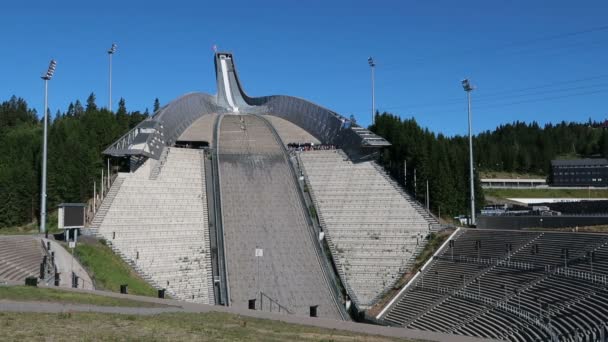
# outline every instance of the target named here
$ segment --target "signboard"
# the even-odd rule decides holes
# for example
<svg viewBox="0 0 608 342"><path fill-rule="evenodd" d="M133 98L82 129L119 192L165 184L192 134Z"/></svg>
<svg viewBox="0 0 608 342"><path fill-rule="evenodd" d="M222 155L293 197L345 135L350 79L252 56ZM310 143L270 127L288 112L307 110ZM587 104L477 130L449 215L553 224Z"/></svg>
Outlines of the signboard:
<svg viewBox="0 0 608 342"><path fill-rule="evenodd" d="M263 249L257 248L255 250L255 257L263 257Z"/></svg>
<svg viewBox="0 0 608 342"><path fill-rule="evenodd" d="M74 249L76 246L76 242L74 241L69 241L69 248Z"/></svg>
<svg viewBox="0 0 608 342"><path fill-rule="evenodd" d="M63 203L59 204L58 213L58 228L61 229L84 228L85 224L85 204L79 203Z"/></svg>

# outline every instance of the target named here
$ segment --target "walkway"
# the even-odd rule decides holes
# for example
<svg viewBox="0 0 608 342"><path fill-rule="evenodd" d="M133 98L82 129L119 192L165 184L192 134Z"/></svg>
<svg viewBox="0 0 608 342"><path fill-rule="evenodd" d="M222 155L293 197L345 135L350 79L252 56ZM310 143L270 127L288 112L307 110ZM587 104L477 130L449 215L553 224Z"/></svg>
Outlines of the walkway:
<svg viewBox="0 0 608 342"><path fill-rule="evenodd" d="M60 273L60 287L71 287L72 285L71 275L72 271L78 276L79 280L78 288L80 288L92 290L94 287L92 280L86 271L78 261L77 259L72 257L71 251L67 250L56 241L49 239L42 238L45 244L50 241L51 245L51 251L55 253L55 263L57 267L57 272Z"/></svg>
<svg viewBox="0 0 608 342"><path fill-rule="evenodd" d="M487 339L483 340L478 338L407 329L325 319L305 317L292 315L286 315L229 307L190 303L180 301L121 294L102 291L95 291L75 289L65 289L68 291L106 296L167 305L167 307L152 308L106 307L90 305L68 304L41 302L24 302L0 300L0 312L26 312L49 313L74 312L92 312L107 313L148 315L177 312L192 313L198 313L217 312L235 314L255 318L268 319L291 323L330 329L336 329L358 333L392 337L437 341L466 342L488 341Z"/></svg>

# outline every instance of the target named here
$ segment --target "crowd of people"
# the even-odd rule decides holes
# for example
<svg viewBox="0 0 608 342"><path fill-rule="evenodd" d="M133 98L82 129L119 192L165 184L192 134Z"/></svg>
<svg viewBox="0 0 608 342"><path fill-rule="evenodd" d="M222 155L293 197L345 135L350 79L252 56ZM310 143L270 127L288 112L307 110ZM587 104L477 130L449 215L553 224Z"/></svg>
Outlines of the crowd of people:
<svg viewBox="0 0 608 342"><path fill-rule="evenodd" d="M329 144L324 144L304 143L288 143L287 146L290 151L306 151L327 150L334 150L337 148L335 145Z"/></svg>

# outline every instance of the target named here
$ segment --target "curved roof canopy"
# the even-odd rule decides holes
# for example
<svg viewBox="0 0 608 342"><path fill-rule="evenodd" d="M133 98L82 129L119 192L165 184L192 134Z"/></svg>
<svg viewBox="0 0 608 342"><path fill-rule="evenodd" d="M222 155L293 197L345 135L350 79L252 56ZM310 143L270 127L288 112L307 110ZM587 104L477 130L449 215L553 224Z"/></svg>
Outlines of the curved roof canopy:
<svg viewBox="0 0 608 342"><path fill-rule="evenodd" d="M330 110L305 100L295 97L279 95L260 97L249 97L242 88L231 53L220 52L215 54L216 79L218 94L190 93L179 97L157 111L107 148L103 154L115 156L144 156L158 159L164 147L173 145L179 136L196 120L204 115L212 113L227 114L268 114L283 118L301 127L325 144L334 144L345 150L354 159L360 159L375 153L379 147L390 145L387 141L364 128L358 126L346 118Z"/></svg>

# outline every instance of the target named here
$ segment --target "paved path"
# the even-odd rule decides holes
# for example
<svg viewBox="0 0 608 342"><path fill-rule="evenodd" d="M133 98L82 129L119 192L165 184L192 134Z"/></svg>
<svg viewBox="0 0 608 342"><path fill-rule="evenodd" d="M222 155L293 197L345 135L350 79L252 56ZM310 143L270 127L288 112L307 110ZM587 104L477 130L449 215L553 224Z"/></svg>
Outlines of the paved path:
<svg viewBox="0 0 608 342"><path fill-rule="evenodd" d="M462 342L489 341L482 339L471 337L400 328L380 326L360 323L339 321L335 320L279 314L228 307L189 303L180 301L130 295L123 295L116 293L75 289L64 289L68 291L100 295L110 297L128 299L145 302L168 305L165 307L151 308L117 307L108 307L89 305L40 302L25 302L0 300L0 312L27 312L50 313L73 312L89 312L148 315L177 312L192 313L218 312L236 314L249 317L276 320L288 323L319 327L319 328L336 329L358 333L392 337L439 341Z"/></svg>
<svg viewBox="0 0 608 342"><path fill-rule="evenodd" d="M65 249L56 241L49 239L42 238L46 245L47 241L51 243L51 251L55 252L55 261L57 268L57 270L60 274L60 287L72 287L71 278L71 272L73 271L79 278L79 288L90 289L94 289L92 281L90 277L86 271L78 261L77 259L72 257L71 252Z"/></svg>

